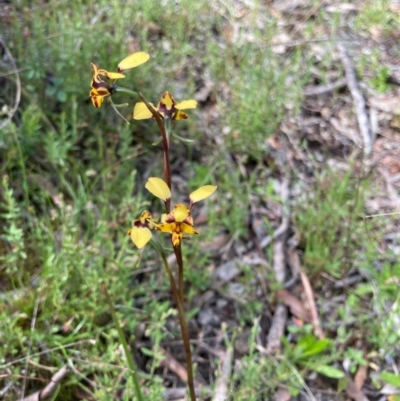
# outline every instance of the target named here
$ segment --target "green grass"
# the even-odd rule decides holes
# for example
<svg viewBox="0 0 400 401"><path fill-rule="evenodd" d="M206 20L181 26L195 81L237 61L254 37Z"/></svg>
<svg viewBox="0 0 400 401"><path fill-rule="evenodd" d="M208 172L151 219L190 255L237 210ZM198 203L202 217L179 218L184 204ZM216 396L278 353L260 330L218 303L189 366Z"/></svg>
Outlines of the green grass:
<svg viewBox="0 0 400 401"><path fill-rule="evenodd" d="M250 218L254 208L281 203L273 181L291 168L270 161L274 156L266 143L287 116L296 116L301 106L303 85L308 82L313 59L306 44L295 47L283 55L276 52L270 42L279 31L279 19L267 13L262 2L257 2L240 17L233 4L181 1L166 7L163 2L56 0L48 2L21 0L10 7L9 17L0 22L3 39L18 64L21 81L21 103L11 123L0 131L0 238L0 374L0 389L11 380L15 386L2 399L12 401L22 386L26 359L30 355L26 395L42 388L56 370L70 362L81 372L69 374L57 399L74 400L78 388L100 401L119 398L132 399L134 393L122 349L101 285L105 284L115 305L125 336L136 360L147 400L161 399L164 388L161 350L168 341L180 341L176 312L171 301L169 284L156 253L148 247L141 257L125 233L144 208L156 211L160 204L153 201L142 186L149 175L161 175L161 152L150 144L158 138L154 122L122 122L106 104L98 111L89 100L91 62L113 71L120 60L136 49L151 53L150 62L127 73L123 85L143 92L154 104L166 89L178 100L191 99L206 81L210 88L209 98L190 114L190 120L176 127L177 134L196 140L193 144L174 143L171 154L180 197L209 182L219 185L216 196L204 203L208 222L199 228L201 235L184 243L189 313L197 313L196 300L213 286L212 272L218 263L203 245L224 232L244 249L248 246ZM335 309L334 316L343 323L338 327L331 320L332 345L318 355L330 367L348 357L354 370L365 361L355 346L336 353L333 348L346 343L356 330L367 333L365 342L371 351L395 355L398 350L398 296L396 277L400 276L400 266L393 254L379 249L378 238L384 230L385 221L365 223L363 205L370 192L370 181L348 172L338 177L337 172L316 168L312 189L308 185L292 206L293 223L299 237L304 269L315 280L317 291L326 275L340 280L351 268L362 266L369 280L346 293L345 301ZM305 379L315 368L317 359L311 358L308 365L297 355L296 345L309 339L309 329L293 331L293 343L286 343L282 355L267 359L255 346L259 326L254 323L264 311L263 307L274 308L273 294L267 300L256 295L255 271L274 289L272 269L244 264L237 280L244 289L241 305L235 311L235 322L253 332L246 340L250 351L237 362L229 386L232 400L255 400L271 398L278 384L287 384L293 393L300 391ZM0 96L1 105L11 106L15 87L8 64L1 65L0 83L7 89ZM372 4L360 12L356 24L376 23ZM306 36L312 38L314 30L327 16L323 14L308 22ZM115 102L131 102L121 114L131 116L134 101L121 93ZM230 327L226 336L233 347L241 329ZM320 63L322 77L333 64L329 54ZM377 319L385 316L384 324L371 325L371 314ZM373 69L385 72L376 55ZM274 224L264 218L269 235ZM262 254L270 261L271 247ZM385 80L378 73L377 86ZM213 123L213 112L221 117ZM378 10L385 14L385 2ZM257 17L265 15L262 26ZM356 320L355 329L348 323Z"/></svg>

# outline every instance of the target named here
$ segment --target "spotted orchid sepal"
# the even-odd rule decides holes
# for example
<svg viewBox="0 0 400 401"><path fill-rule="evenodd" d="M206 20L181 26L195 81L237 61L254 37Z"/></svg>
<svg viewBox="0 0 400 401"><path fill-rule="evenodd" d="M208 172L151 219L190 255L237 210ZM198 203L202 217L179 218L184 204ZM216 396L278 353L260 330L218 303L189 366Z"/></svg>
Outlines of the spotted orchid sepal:
<svg viewBox="0 0 400 401"><path fill-rule="evenodd" d="M141 213L139 219L133 221L132 228L128 232L128 234L135 245L138 249L142 249L152 238L152 234L151 229L154 229L156 227L156 223L152 219L152 214L146 210Z"/></svg>

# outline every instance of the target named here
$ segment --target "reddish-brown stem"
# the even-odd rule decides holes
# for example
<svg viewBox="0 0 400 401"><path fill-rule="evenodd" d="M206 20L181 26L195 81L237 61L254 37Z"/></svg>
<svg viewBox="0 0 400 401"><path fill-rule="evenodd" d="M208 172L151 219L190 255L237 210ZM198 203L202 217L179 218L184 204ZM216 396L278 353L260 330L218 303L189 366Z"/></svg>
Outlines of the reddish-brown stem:
<svg viewBox="0 0 400 401"><path fill-rule="evenodd" d="M153 106L149 103L147 101L141 93L139 92L140 97L147 107L152 114L158 125L162 138L162 142L164 153L163 167L164 175L164 180L167 184L171 190L171 174L169 156L169 145L167 135L164 124L163 118ZM166 213L170 213L170 198L165 201Z"/></svg>
<svg viewBox="0 0 400 401"><path fill-rule="evenodd" d="M179 245L173 246L173 247L176 258L178 265L178 282L179 296L182 304L184 304L184 295L183 274L183 263L182 254L181 243L177 244ZM172 235L171 237L171 242L172 240Z"/></svg>
<svg viewBox="0 0 400 401"><path fill-rule="evenodd" d="M188 384L191 400L192 401L196 401L192 363L189 334L187 324L184 313L183 304L180 297L172 272L164 252L160 248L160 253L168 275L174 299L178 309L179 321L180 321L181 331L185 351L188 376Z"/></svg>
<svg viewBox="0 0 400 401"><path fill-rule="evenodd" d="M178 245L174 246L174 244L172 244L177 262L178 262L178 281L179 297L183 306L184 302L183 281L183 269L182 248L180 242ZM172 235L171 237L171 243L172 241Z"/></svg>
<svg viewBox="0 0 400 401"><path fill-rule="evenodd" d="M179 288L177 288L174 277L164 253L161 247L158 249L162 258L167 271L173 296L178 309L181 332L185 350L188 378L188 384L191 401L196 401L194 385L193 371L190 344L190 339L187 324L185 319L184 310L183 268L183 264L181 244L174 246L172 243L178 265L178 272ZM143 95L139 92L140 97L152 114L158 125L161 134L164 153L164 164L163 162L164 179L170 189L171 189L171 175L169 155L169 145L167 133L164 123L164 119L156 109L145 99ZM167 215L170 211L170 199L165 200L165 207Z"/></svg>

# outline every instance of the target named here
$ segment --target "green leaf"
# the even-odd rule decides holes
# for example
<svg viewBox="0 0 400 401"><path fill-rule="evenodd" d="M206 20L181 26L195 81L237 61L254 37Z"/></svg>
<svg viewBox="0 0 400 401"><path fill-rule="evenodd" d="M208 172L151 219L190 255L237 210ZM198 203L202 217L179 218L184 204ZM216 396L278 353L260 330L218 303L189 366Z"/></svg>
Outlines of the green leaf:
<svg viewBox="0 0 400 401"><path fill-rule="evenodd" d="M67 100L67 96L66 92L62 91L60 91L57 93L57 97L58 101L63 102L65 102Z"/></svg>
<svg viewBox="0 0 400 401"><path fill-rule="evenodd" d="M140 348L140 349L143 354L150 357L153 357L154 355L153 351L147 348L143 347Z"/></svg>
<svg viewBox="0 0 400 401"><path fill-rule="evenodd" d="M390 384L397 387L400 387L400 376L388 371L383 371L380 375L380 379L386 383Z"/></svg>
<svg viewBox="0 0 400 401"><path fill-rule="evenodd" d="M301 340L298 344L297 346L302 346L303 350L299 357L301 359L305 359L317 354L319 354L322 352L329 346L330 340L328 339L316 340L314 337L312 340L308 337L313 337L311 336L306 336L305 341Z"/></svg>
<svg viewBox="0 0 400 401"><path fill-rule="evenodd" d="M320 365L322 366L315 366L314 369L317 372L327 377L334 379L341 379L345 376L344 372L334 367L325 365Z"/></svg>
<svg viewBox="0 0 400 401"><path fill-rule="evenodd" d="M339 379L337 387L337 391L340 393L344 391L346 388L348 383L348 379L345 377Z"/></svg>

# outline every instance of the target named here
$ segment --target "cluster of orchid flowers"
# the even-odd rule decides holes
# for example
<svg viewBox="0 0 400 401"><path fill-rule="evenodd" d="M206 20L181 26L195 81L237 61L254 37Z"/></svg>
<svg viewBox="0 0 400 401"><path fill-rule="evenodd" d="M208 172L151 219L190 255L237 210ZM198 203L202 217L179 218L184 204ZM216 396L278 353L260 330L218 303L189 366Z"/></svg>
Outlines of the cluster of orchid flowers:
<svg viewBox="0 0 400 401"><path fill-rule="evenodd" d="M174 247L180 246L184 234L199 234L194 225L192 210L194 204L211 196L218 187L210 185L200 187L189 195L190 201L189 207L183 204L178 204L169 212L169 207L171 196L171 189L163 179L155 177L150 177L145 186L148 191L164 202L167 213L161 215L158 221L154 220L152 215L148 210L143 211L139 218L133 222L133 227L127 232L138 249L141 249L152 239L152 229L171 234L171 240ZM106 97L113 104L111 98L114 93L118 92L133 93L116 85L117 80L124 78L124 71L138 66L144 63L150 58L146 52L137 52L122 60L118 65L117 72L111 72L99 68L95 64L91 64L93 72L90 95L93 105L100 109ZM181 110L196 108L197 104L196 100L187 100L177 103L169 92L164 92L156 108L152 103L148 103L163 120L181 120L188 119L188 115ZM145 102L137 102L133 111L133 119L138 120L154 118L154 114Z"/></svg>
<svg viewBox="0 0 400 401"><path fill-rule="evenodd" d="M117 72L110 72L106 70L98 68L95 64L91 64L93 71L93 77L91 83L91 87L90 96L93 104L96 108L100 108L103 103L105 98L109 98L111 103L111 96L118 91L123 92L127 92L127 90L116 85L116 81L125 77L123 71L136 67L148 61L150 56L144 52L137 52L123 59L118 65ZM168 117L172 120L179 120L188 119L188 115L181 110L196 108L197 104L196 100L187 100L177 103L169 92L166 92L162 95L161 100L156 108L151 104L163 118ZM137 102L134 108L133 117L136 120L148 119L153 117L152 113L148 108L144 102Z"/></svg>
<svg viewBox="0 0 400 401"><path fill-rule="evenodd" d="M151 229L155 229L165 233L170 233L173 246L178 246L181 242L183 234L200 234L194 227L194 223L192 215L192 208L195 203L205 199L212 195L218 187L207 185L199 188L189 195L190 201L189 207L183 204L177 204L170 213L162 215L158 223L153 219L151 214L148 210L143 211L139 219L135 220L132 227L128 232L134 244L140 249L144 247L149 242L152 237ZM171 192L165 181L157 177L150 177L145 186L148 191L161 200L162 200L166 206L171 198Z"/></svg>

